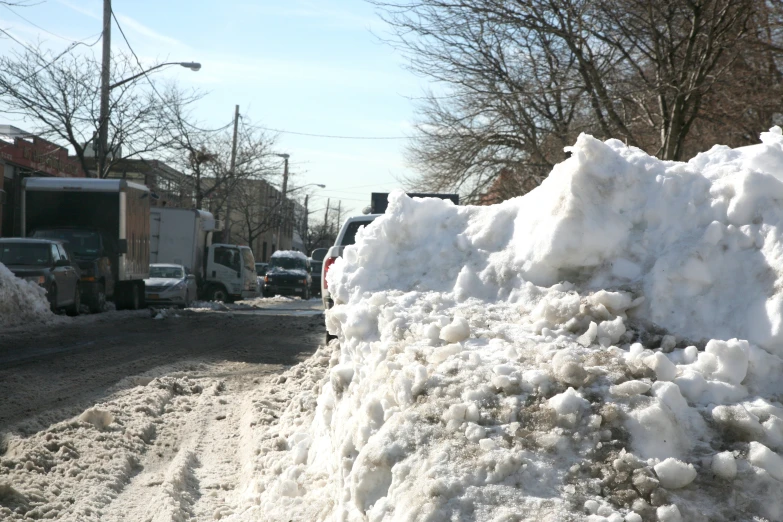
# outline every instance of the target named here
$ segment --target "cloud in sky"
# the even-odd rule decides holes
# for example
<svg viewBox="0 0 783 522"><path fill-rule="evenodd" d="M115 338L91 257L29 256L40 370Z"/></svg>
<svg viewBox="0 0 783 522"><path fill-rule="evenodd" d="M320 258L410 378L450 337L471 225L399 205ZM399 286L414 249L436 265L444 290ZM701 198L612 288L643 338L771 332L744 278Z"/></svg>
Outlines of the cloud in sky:
<svg viewBox="0 0 783 522"><path fill-rule="evenodd" d="M306 0L297 0L289 2L284 5L271 6L267 5L245 4L245 8L258 12L262 12L270 15L294 18L302 18L320 21L324 27L359 30L374 29L380 25L380 20L373 16L360 14L344 9L335 9L324 5L324 2L317 2Z"/></svg>

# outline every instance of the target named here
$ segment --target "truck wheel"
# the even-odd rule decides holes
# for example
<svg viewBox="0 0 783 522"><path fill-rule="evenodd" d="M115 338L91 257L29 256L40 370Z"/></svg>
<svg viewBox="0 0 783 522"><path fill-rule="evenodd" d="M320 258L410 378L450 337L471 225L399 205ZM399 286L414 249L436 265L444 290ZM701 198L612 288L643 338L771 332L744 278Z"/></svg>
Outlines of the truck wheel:
<svg viewBox="0 0 783 522"><path fill-rule="evenodd" d="M220 301L226 303L229 301L227 291L223 287L219 286L212 286L208 293L208 297L210 301Z"/></svg>
<svg viewBox="0 0 783 522"><path fill-rule="evenodd" d="M66 309L66 314L73 317L80 315L81 301L81 288L77 284L74 293L74 297L73 304Z"/></svg>
<svg viewBox="0 0 783 522"><path fill-rule="evenodd" d="M106 307L106 301L105 284L101 283L98 287L96 294L90 299L90 304L89 308L91 313L101 313L105 311Z"/></svg>

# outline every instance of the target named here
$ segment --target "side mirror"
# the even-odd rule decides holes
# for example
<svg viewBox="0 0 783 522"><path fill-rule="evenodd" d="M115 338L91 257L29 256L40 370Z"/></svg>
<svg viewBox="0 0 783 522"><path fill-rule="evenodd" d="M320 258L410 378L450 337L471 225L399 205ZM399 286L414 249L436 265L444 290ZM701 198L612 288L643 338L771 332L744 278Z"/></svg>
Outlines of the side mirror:
<svg viewBox="0 0 783 522"><path fill-rule="evenodd" d="M196 278L194 274L188 274L186 277L187 280L195 280Z"/></svg>
<svg viewBox="0 0 783 522"><path fill-rule="evenodd" d="M67 260L61 259L60 259L56 261L54 265L56 267L62 267L71 266L71 262Z"/></svg>

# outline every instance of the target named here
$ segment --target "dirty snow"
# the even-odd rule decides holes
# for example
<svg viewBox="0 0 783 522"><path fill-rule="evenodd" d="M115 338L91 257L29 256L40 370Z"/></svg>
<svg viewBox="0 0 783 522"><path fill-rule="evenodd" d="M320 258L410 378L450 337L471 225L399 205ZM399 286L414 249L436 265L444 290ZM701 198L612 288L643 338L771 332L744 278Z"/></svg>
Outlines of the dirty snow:
<svg viewBox="0 0 783 522"><path fill-rule="evenodd" d="M0 459L0 516L17 520L30 513L66 520L159 520L305 521L462 520L589 521L593 522L783 520L783 292L783 207L783 132L775 127L761 136L763 144L737 149L717 146L685 163L660 161L615 140L601 142L583 134L543 185L528 195L490 207L454 206L448 201L411 199L400 192L391 195L387 213L362 230L329 272L329 286L338 303L326 316L328 330L338 337L308 360L233 397L231 424L220 430L212 413L218 384L196 383L183 376L167 376L141 383L120 397L26 439L14 439ZM138 470L151 428L166 409L190 415L187 426L222 434L211 447L178 443L168 467L147 475ZM201 509L190 488L197 466L213 466L231 480L215 482L209 512ZM156 446L172 438L159 433Z"/></svg>
<svg viewBox="0 0 783 522"><path fill-rule="evenodd" d="M356 245L348 247L329 273L330 290L340 304L326 314L328 329L339 337L328 376L320 383L313 420L295 414L278 422L279 444L256 457L257 480L248 491L247 511L233 515L235 520L668 520L783 520L783 380L783 279L783 206L783 134L775 127L755 146L737 149L717 146L686 163L660 161L615 140L601 142L583 134L571 149L572 157L556 167L542 186L525 196L490 207L457 207L442 200L420 200L393 193L387 213L358 233Z"/></svg>
<svg viewBox="0 0 783 522"><path fill-rule="evenodd" d="M46 322L54 318L54 314L50 310L49 302L46 297L46 291L38 285L15 276L4 264L0 263L0 329L27 323L41 323Z"/></svg>

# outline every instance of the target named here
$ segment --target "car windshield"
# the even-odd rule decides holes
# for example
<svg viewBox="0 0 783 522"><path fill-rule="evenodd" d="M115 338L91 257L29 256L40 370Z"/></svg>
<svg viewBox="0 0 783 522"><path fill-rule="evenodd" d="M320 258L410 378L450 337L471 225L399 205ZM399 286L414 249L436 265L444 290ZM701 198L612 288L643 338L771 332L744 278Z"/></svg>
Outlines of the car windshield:
<svg viewBox="0 0 783 522"><path fill-rule="evenodd" d="M296 257L273 257L270 261L270 267L276 267L284 269L299 269L306 270L306 264L304 260L300 258Z"/></svg>
<svg viewBox="0 0 783 522"><path fill-rule="evenodd" d="M49 244L37 243L2 243L0 246L0 262L8 266L20 265L37 266L49 266L51 247Z"/></svg>
<svg viewBox="0 0 783 522"><path fill-rule="evenodd" d="M45 230L39 230L34 233L32 237L61 240L67 242L70 248L76 256L87 256L100 254L101 248L101 240L100 233L96 231L63 229L47 229Z"/></svg>
<svg viewBox="0 0 783 522"><path fill-rule="evenodd" d="M174 278L179 279L183 278L183 272L182 268L178 267L151 266L149 273L151 278Z"/></svg>
<svg viewBox="0 0 783 522"><path fill-rule="evenodd" d="M257 263L255 266L257 275L265 275L267 271L267 264Z"/></svg>

